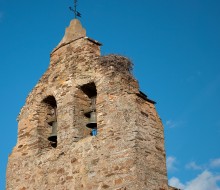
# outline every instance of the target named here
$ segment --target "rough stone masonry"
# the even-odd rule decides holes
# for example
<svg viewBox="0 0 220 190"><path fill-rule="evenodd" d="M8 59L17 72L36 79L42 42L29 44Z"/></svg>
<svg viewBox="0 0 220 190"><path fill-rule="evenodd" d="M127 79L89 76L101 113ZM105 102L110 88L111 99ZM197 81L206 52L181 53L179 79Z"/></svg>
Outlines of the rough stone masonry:
<svg viewBox="0 0 220 190"><path fill-rule="evenodd" d="M154 106L155 102L149 99L146 95L139 91L138 83L132 75L132 64L128 58L117 55L100 56L100 43L87 37L85 31L78 20L74 18L66 30L65 35L57 47L52 51L49 67L27 98L25 104L18 117L18 140L9 158L7 170L7 190L128 190L163 190L174 189L168 186L167 177L163 126ZM90 121L91 112L95 113L97 121L97 135L91 135L92 129L86 126ZM48 140L54 126L56 126L55 137L52 141Z"/></svg>

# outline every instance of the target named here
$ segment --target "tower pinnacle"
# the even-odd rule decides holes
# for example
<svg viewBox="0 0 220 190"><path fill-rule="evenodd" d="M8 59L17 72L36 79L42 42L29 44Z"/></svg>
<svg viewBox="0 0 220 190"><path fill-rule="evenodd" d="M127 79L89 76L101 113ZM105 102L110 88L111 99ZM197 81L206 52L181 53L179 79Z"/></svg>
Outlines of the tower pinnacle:
<svg viewBox="0 0 220 190"><path fill-rule="evenodd" d="M66 28L64 37L63 38L59 44L58 46L63 45L61 44L65 44L80 38L82 37L86 37L86 31L82 26L79 20L78 19L75 19L71 20L69 27Z"/></svg>

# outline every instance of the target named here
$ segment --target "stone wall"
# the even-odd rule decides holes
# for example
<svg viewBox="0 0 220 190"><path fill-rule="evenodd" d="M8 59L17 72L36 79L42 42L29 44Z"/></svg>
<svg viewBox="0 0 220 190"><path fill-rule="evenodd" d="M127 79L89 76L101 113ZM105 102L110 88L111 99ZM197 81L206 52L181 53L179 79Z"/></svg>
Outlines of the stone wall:
<svg viewBox="0 0 220 190"><path fill-rule="evenodd" d="M18 141L9 158L7 173L7 190L37 190L41 189L62 190L100 190L104 189L115 190L168 190L165 157L163 127L155 109L154 102L139 91L138 83L131 74L132 64L126 57L114 55L100 56L100 44L86 37L80 37L68 43L62 44L52 52L49 67L27 98L26 103L18 116ZM91 130L86 127L89 119L85 114L91 108L89 95L91 91L97 92L96 105L98 136L90 136ZM47 139L51 131L47 121L53 114L55 108L58 126L57 137L57 143L54 147Z"/></svg>

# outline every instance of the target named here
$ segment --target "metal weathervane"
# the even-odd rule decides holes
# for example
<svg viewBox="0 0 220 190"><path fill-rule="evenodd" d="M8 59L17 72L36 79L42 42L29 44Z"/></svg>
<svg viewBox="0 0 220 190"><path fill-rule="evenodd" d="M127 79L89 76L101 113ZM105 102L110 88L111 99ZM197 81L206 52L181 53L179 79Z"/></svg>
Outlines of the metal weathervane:
<svg viewBox="0 0 220 190"><path fill-rule="evenodd" d="M69 8L70 10L74 12L75 18L76 19L78 18L76 17L81 17L81 13L77 11L77 0L74 0L74 8L70 7Z"/></svg>

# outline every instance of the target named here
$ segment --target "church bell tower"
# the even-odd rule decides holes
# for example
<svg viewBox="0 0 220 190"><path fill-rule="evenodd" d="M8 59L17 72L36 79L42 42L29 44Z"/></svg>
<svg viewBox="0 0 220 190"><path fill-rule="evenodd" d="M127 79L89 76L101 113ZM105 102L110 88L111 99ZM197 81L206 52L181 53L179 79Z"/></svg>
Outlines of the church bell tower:
<svg viewBox="0 0 220 190"><path fill-rule="evenodd" d="M9 157L7 172L7 190L135 190L169 190L167 176L163 126L155 108L155 102L148 98L144 93L140 92L138 83L131 73L133 65L128 58L113 54L105 56L100 55L100 43L86 36L86 32L79 20L74 19L66 29L64 37L51 54L49 67L28 96L25 103L18 117L18 136L17 143Z"/></svg>

